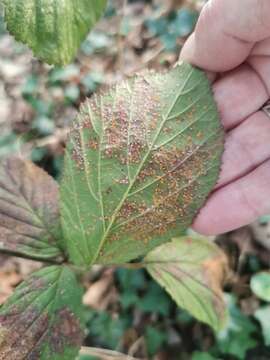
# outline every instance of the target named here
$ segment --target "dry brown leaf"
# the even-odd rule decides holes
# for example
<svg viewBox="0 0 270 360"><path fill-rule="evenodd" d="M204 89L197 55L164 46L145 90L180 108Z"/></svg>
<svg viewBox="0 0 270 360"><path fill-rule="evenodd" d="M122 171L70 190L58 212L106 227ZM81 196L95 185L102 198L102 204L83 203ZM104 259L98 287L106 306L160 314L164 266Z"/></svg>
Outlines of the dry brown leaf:
<svg viewBox="0 0 270 360"><path fill-rule="evenodd" d="M105 273L101 279L90 285L88 289L83 298L84 305L88 306L96 310L100 311L105 310L108 306L117 296L116 290L114 286L114 282L113 273L110 271L109 273Z"/></svg>

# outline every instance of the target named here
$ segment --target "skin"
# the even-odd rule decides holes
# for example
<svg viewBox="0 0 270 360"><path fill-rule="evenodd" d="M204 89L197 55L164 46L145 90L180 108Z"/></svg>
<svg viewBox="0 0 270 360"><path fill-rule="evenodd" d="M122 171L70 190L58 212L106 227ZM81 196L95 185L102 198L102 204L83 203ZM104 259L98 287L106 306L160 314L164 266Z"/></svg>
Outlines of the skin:
<svg viewBox="0 0 270 360"><path fill-rule="evenodd" d="M195 221L193 227L197 232L207 235L214 235L230 231L250 223L260 216L270 213L270 118L261 109L270 96L270 0L210 0L204 7L195 30L186 43L179 58L209 72L210 77L213 81L213 89L226 133L225 149L219 182Z"/></svg>

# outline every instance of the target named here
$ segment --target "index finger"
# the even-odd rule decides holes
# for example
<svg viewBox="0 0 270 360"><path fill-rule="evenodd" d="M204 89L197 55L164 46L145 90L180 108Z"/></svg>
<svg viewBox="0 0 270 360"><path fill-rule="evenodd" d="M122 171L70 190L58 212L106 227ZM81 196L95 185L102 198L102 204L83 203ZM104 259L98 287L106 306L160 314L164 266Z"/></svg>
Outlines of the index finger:
<svg viewBox="0 0 270 360"><path fill-rule="evenodd" d="M199 18L195 31L187 41L182 50L180 58L194 65L209 71L218 72L224 72L232 69L244 62L250 53L256 42L263 40L270 36L270 23L269 19L270 13L270 0L210 0L203 9Z"/></svg>

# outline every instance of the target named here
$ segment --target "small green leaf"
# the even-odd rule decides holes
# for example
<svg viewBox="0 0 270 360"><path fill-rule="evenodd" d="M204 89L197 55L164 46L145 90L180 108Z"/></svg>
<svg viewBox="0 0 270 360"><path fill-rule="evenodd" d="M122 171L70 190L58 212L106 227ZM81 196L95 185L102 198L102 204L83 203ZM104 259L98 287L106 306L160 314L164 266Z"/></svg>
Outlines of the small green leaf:
<svg viewBox="0 0 270 360"><path fill-rule="evenodd" d="M224 302L222 290L223 282L228 270L228 265L226 256L215 244L206 239L186 237L172 239L172 242L163 245L155 249L147 255L145 259L146 267L153 278L169 293L179 306L188 311L197 319L210 325L215 331L219 331L225 324L227 317L226 307Z"/></svg>
<svg viewBox="0 0 270 360"><path fill-rule="evenodd" d="M82 321L82 290L76 279L74 273L66 267L56 266L52 266L43 269L35 273L17 288L6 304L3 305L0 310L0 358L12 360L35 359L45 360L49 359L56 360L70 360L75 358L79 351L84 336Z"/></svg>
<svg viewBox="0 0 270 360"><path fill-rule="evenodd" d="M223 149L223 131L207 77L203 72L183 63L165 74L159 74L150 72L122 82L105 92L96 94L82 106L80 114L74 123L67 146L64 169L64 176L61 185L61 211L64 233L71 260L79 265L123 263L142 255L159 245L178 235L189 226L217 181Z"/></svg>
<svg viewBox="0 0 270 360"><path fill-rule="evenodd" d="M136 308L144 312L144 313L148 312L153 314L154 313L161 315L165 317L169 317L170 311L170 306L171 302L169 296L161 289L159 285L154 282L152 282L148 284L147 289L144 295L144 296L138 298L135 304ZM156 299L160 299L157 303Z"/></svg>
<svg viewBox="0 0 270 360"><path fill-rule="evenodd" d="M270 273L268 272L262 272L253 276L251 280L251 284L250 285L253 292L257 297L265 301L266 301L270 302Z"/></svg>
<svg viewBox="0 0 270 360"><path fill-rule="evenodd" d="M266 346L270 346L270 306L265 306L256 310L254 317L258 320L261 325L263 331L264 341L264 342Z"/></svg>
<svg viewBox="0 0 270 360"><path fill-rule="evenodd" d="M115 349L119 343L119 339L123 337L130 324L125 317L113 318L109 313L105 312L93 312L92 316L88 321L87 327L88 329L88 334L95 343L98 343L107 348Z"/></svg>
<svg viewBox="0 0 270 360"><path fill-rule="evenodd" d="M42 260L54 260L63 261L63 254L60 245L62 237L62 233L60 221L58 201L58 185L48 174L31 162L17 158L11 158L0 161L0 252L4 252Z"/></svg>
<svg viewBox="0 0 270 360"><path fill-rule="evenodd" d="M75 360L100 360L100 358L96 357L97 356L85 355L81 355Z"/></svg>
<svg viewBox="0 0 270 360"><path fill-rule="evenodd" d="M78 86L76 85L68 85L65 89L64 94L66 99L72 102L76 102L79 99L80 95L80 90Z"/></svg>
<svg viewBox="0 0 270 360"><path fill-rule="evenodd" d="M228 320L225 328L217 334L217 342L215 348L220 352L225 354L229 354L234 356L238 359L247 359L245 355L249 349L252 349L258 345L258 339L254 334L259 334L259 328L255 322L251 318L244 314L238 306L235 297L229 294L225 294L226 305L228 309Z"/></svg>
<svg viewBox="0 0 270 360"><path fill-rule="evenodd" d="M106 6L107 0L97 0L95 1L83 0L3 0L5 15L5 19L9 32L14 36L16 40L28 45L37 57L50 64L64 65L72 61L81 43L86 37L88 33L98 20L102 14Z"/></svg>
<svg viewBox="0 0 270 360"><path fill-rule="evenodd" d="M213 357L213 356L208 353L204 352L196 352L192 354L192 360L217 360L217 359Z"/></svg>
<svg viewBox="0 0 270 360"><path fill-rule="evenodd" d="M145 336L145 341L147 349L148 354L152 357L153 356L160 350L166 341L167 339L167 334L163 332L158 330L155 328L151 326L147 326Z"/></svg>

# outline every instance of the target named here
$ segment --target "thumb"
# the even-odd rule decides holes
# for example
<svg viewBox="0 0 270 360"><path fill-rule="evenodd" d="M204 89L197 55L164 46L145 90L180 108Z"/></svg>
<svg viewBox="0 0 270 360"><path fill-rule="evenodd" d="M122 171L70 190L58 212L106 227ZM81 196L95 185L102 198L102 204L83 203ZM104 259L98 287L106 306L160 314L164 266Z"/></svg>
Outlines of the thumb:
<svg viewBox="0 0 270 360"><path fill-rule="evenodd" d="M224 72L232 69L244 62L249 55L256 42L258 42L270 36L270 0L210 0L203 9L199 18L195 31L189 38L184 46L180 55L180 59L191 63L206 70L216 72Z"/></svg>

